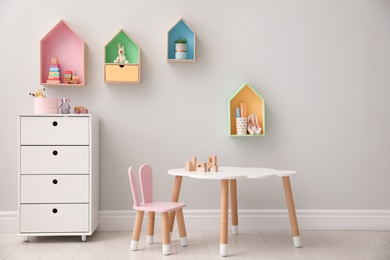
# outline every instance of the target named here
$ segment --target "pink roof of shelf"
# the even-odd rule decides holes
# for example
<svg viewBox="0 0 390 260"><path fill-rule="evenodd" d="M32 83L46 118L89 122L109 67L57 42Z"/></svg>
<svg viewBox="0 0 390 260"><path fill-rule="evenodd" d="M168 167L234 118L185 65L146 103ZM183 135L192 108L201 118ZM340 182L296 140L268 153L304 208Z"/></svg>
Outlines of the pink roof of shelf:
<svg viewBox="0 0 390 260"><path fill-rule="evenodd" d="M63 74L66 70L77 71L80 79L81 85L85 84L84 72L85 68L85 42L75 33L69 27L62 19L41 41L41 83L46 83L52 58L57 58L61 73L62 74L61 81L63 81Z"/></svg>

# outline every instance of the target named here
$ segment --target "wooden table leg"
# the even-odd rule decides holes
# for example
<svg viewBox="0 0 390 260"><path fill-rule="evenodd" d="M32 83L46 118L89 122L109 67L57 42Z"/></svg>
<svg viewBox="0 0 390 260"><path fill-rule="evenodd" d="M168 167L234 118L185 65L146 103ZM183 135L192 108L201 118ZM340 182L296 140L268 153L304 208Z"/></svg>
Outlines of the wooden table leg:
<svg viewBox="0 0 390 260"><path fill-rule="evenodd" d="M231 179L230 182L230 198L231 208L232 226L232 234L238 235L238 215L237 196L237 180L235 179Z"/></svg>
<svg viewBox="0 0 390 260"><path fill-rule="evenodd" d="M228 247L228 196L229 184L229 180L221 180L221 190L220 221L220 255L223 256L227 256Z"/></svg>
<svg viewBox="0 0 390 260"><path fill-rule="evenodd" d="M291 185L289 176L282 176L285 194L287 207L289 216L292 233L294 245L296 247L301 247L300 234L297 220L295 207L293 198Z"/></svg>
<svg viewBox="0 0 390 260"><path fill-rule="evenodd" d="M180 193L181 185L183 176L175 176L174 186L173 189L172 193L171 202L178 202L178 200ZM175 218L175 211L173 211L169 213L169 232L171 233L173 230Z"/></svg>

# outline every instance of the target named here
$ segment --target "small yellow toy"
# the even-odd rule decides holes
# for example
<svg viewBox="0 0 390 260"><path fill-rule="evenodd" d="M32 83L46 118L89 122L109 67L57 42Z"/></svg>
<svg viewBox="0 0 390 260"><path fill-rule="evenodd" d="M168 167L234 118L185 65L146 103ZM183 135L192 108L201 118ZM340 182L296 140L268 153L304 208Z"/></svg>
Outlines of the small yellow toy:
<svg viewBox="0 0 390 260"><path fill-rule="evenodd" d="M46 98L45 93L45 88L40 88L34 93L28 93L31 95L36 98Z"/></svg>

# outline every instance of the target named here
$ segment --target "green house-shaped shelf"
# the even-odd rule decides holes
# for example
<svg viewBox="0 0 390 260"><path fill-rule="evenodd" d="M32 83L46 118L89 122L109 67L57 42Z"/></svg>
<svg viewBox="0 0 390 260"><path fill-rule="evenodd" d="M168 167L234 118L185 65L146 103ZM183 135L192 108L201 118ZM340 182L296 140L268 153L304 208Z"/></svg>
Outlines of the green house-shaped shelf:
<svg viewBox="0 0 390 260"><path fill-rule="evenodd" d="M140 83L141 79L141 50L138 44L137 45L123 29L119 31L105 47L105 66L104 81L107 83ZM118 50L119 50L118 44L124 47L126 62L119 62L118 56L119 56Z"/></svg>
<svg viewBox="0 0 390 260"><path fill-rule="evenodd" d="M195 62L195 54L196 36L195 32L188 24L184 19L180 19L168 32L168 40L167 62ZM187 58L183 59L176 59L176 45L175 41L180 38L185 38L187 41Z"/></svg>
<svg viewBox="0 0 390 260"><path fill-rule="evenodd" d="M67 85L64 77L65 71L72 71L73 75L77 70L78 78L78 85L82 86L86 85L86 43L66 24L64 20L61 20L40 42L41 59L40 76L40 85Z"/></svg>
<svg viewBox="0 0 390 260"><path fill-rule="evenodd" d="M228 101L228 111L229 133L230 136L265 136L265 102L262 96L257 93L248 83L244 83L230 98ZM244 103L246 107L246 118L253 113L257 116L258 123L261 130L260 134L256 134L252 135L246 130L246 134L241 135L237 135L236 124L236 108L240 109L241 103ZM240 111L240 116L242 117L241 112Z"/></svg>

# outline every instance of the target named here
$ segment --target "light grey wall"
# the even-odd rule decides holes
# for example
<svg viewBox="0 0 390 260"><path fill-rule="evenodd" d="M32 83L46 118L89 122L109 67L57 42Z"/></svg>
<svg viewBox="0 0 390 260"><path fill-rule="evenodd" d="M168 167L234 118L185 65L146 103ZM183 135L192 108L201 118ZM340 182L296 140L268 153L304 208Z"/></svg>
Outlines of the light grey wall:
<svg viewBox="0 0 390 260"><path fill-rule="evenodd" d="M39 88L40 40L63 18L88 44L88 85L84 87L47 87L49 97L70 97L72 106L83 105L100 116L101 210L130 209L132 202L126 172L129 165L137 167L146 162L155 168L155 196L169 199L174 177L166 175L167 168L184 167L184 162L193 154L204 160L210 155L217 155L220 166L257 166L298 170L299 174L291 180L297 209L390 209L390 135L390 101L390 1L382 0L284 0L205 1L165 0L82 1L70 0L63 2L39 0L33 1L0 0L0 62L2 99L0 134L0 211L13 211L17 209L17 181L16 114L33 112L33 99L27 94ZM232 138L228 136L227 100L246 81L266 99L267 132L264 138ZM106 85L103 80L104 47L121 28L125 29L142 48L142 83L138 85ZM242 209L276 209L285 207L280 179L239 181L239 202ZM184 18L197 33L197 61L192 64L166 63L166 33L180 18ZM181 199L187 203L189 209L218 209L219 182L184 179Z"/></svg>

